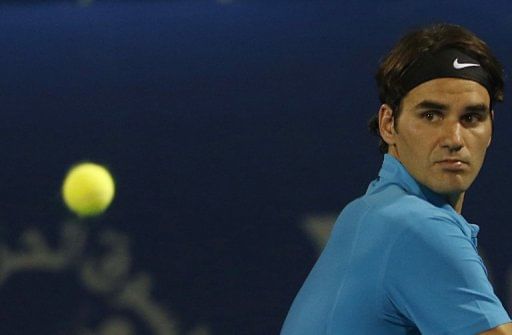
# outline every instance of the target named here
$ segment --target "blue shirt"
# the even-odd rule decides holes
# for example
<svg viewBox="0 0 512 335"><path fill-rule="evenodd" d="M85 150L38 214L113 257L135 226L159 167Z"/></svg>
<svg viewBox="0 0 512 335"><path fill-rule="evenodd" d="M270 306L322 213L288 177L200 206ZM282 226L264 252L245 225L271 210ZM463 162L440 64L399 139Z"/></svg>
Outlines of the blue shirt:
<svg viewBox="0 0 512 335"><path fill-rule="evenodd" d="M284 324L281 335L324 335L355 334L390 335L407 334L440 335L474 335L510 321L509 316L496 296L488 279L485 267L476 250L478 226L470 224L449 205L442 197L416 182L397 159L385 154L384 162L377 179L371 183L365 195L349 204L342 212L337 220L328 243L295 299Z"/></svg>

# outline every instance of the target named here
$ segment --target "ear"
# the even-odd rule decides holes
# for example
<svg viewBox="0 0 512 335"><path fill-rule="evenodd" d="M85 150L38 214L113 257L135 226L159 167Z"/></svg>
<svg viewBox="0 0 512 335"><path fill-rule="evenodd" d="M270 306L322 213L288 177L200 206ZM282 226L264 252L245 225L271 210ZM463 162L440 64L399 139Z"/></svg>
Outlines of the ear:
<svg viewBox="0 0 512 335"><path fill-rule="evenodd" d="M383 140L390 146L395 145L395 137L396 133L394 124L395 120L393 116L393 111L389 105L385 104L380 106L379 115L379 128L380 134Z"/></svg>

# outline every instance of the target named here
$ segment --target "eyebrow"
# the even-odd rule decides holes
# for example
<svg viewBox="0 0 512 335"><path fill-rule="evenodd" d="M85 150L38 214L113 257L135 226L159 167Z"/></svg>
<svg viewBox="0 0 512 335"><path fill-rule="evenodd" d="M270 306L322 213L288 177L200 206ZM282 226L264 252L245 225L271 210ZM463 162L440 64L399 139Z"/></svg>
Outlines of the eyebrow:
<svg viewBox="0 0 512 335"><path fill-rule="evenodd" d="M414 109L418 110L425 109L429 109L446 110L448 109L448 105L447 105L437 102L429 100L425 100L415 105ZM484 113L489 111L489 107L486 105L482 103L477 103L479 104L470 105L465 107L465 110L469 112L473 112Z"/></svg>
<svg viewBox="0 0 512 335"><path fill-rule="evenodd" d="M444 110L448 109L448 106L447 105L432 101L428 100L423 100L423 101L417 104L414 108L415 109L435 109Z"/></svg>
<svg viewBox="0 0 512 335"><path fill-rule="evenodd" d="M476 105L471 105L466 107L466 110L470 112L475 112L484 113L489 111L489 107L487 105L483 104L474 104Z"/></svg>

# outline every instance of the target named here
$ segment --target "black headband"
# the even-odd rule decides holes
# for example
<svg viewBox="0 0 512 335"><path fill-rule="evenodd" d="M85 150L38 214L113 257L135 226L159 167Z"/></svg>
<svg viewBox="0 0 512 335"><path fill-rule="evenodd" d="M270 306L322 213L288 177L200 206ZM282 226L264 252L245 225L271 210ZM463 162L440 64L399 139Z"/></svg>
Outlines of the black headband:
<svg viewBox="0 0 512 335"><path fill-rule="evenodd" d="M457 49L444 49L434 53L426 53L421 56L409 66L402 78L404 84L405 92L408 92L417 86L427 81L439 78L460 78L474 81L480 84L486 88L492 101L493 97L489 75L476 60Z"/></svg>

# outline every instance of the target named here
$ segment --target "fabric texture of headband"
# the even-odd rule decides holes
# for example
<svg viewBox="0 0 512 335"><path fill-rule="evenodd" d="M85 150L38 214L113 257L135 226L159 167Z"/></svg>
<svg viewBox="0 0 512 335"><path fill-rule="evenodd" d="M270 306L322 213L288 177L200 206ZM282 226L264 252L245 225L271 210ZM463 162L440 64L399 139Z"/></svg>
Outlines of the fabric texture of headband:
<svg viewBox="0 0 512 335"><path fill-rule="evenodd" d="M443 49L434 53L426 53L412 63L405 73L402 78L407 93L417 86L427 81L440 78L460 78L474 81L480 84L486 88L492 99L491 88L491 83L488 74L476 60L457 49L449 48L451 49Z"/></svg>

